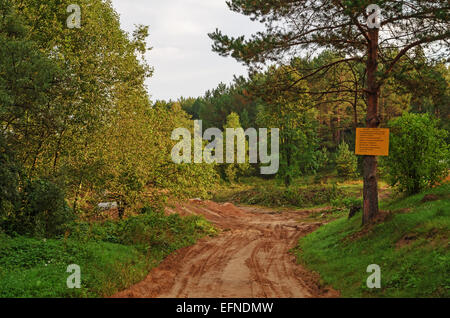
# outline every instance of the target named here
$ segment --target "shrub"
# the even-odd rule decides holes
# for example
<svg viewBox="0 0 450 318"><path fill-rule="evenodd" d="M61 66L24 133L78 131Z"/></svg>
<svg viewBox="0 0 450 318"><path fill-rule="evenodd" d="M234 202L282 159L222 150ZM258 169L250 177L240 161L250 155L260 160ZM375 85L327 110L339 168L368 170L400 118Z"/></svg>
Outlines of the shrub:
<svg viewBox="0 0 450 318"><path fill-rule="evenodd" d="M235 182L237 173L237 170L235 166L231 164L229 164L225 167L224 171L225 177L228 182L233 183Z"/></svg>
<svg viewBox="0 0 450 318"><path fill-rule="evenodd" d="M382 160L382 166L389 182L391 186L397 186L400 191L409 194L415 194L425 189L434 185L447 175L449 167L449 146L445 141L447 137L448 133L444 130L437 128L438 122L427 114L416 114L406 113L401 117L393 120L388 124L391 129L390 146L390 155Z"/></svg>
<svg viewBox="0 0 450 318"><path fill-rule="evenodd" d="M329 166L331 160L329 150L328 152L327 148L323 147L320 151L317 152L317 170L327 170Z"/></svg>
<svg viewBox="0 0 450 318"><path fill-rule="evenodd" d="M358 167L356 155L350 151L347 143L343 142L339 145L335 160L336 162L336 166L339 176L342 177L348 178L357 176L357 171Z"/></svg>
<svg viewBox="0 0 450 318"><path fill-rule="evenodd" d="M19 190L19 170L15 163L14 156L13 154L6 145L4 139L0 134L0 229L5 221L13 216L20 202Z"/></svg>
<svg viewBox="0 0 450 318"><path fill-rule="evenodd" d="M22 178L20 167L17 165L14 154L7 145L5 140L0 134L0 232L3 231L8 234L14 234L35 235L49 237L60 235L64 232L64 226L73 219L73 215L66 203L64 198L64 194L57 185L49 181L38 179L37 180L24 182Z"/></svg>
<svg viewBox="0 0 450 318"><path fill-rule="evenodd" d="M335 185L330 186L326 185L310 185L306 187L297 187L293 186L289 187L283 187L270 185L266 186L259 185L250 189L237 192L231 199L231 201L241 204L260 205L272 207L287 206L304 207L325 204L329 203L332 200L344 196L344 192Z"/></svg>
<svg viewBox="0 0 450 318"><path fill-rule="evenodd" d="M27 182L22 194L23 198L23 204L17 220L21 222L15 226L17 232L21 234L30 234L43 237L54 237L63 234L67 224L73 220L74 216L71 210L66 203L63 191L55 184L46 180L39 179Z"/></svg>
<svg viewBox="0 0 450 318"><path fill-rule="evenodd" d="M361 198L345 197L341 197L331 201L331 205L336 208L341 208L350 209L354 207L361 207L363 203Z"/></svg>
<svg viewBox="0 0 450 318"><path fill-rule="evenodd" d="M172 251L193 243L201 236L215 234L215 229L202 216L193 216L181 217L177 214L167 216L162 212L154 212L150 207L145 207L140 215L134 216L118 221L107 221L100 223L79 222L71 224L69 238L86 242L91 241L101 241L111 243L134 246L144 253L150 250L165 252Z"/></svg>

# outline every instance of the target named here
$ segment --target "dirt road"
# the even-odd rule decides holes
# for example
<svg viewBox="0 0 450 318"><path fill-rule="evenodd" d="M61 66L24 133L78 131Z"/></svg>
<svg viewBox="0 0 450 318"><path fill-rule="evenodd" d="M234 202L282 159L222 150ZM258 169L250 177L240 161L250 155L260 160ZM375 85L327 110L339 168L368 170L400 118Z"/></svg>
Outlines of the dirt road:
<svg viewBox="0 0 450 318"><path fill-rule="evenodd" d="M286 212L278 213L273 211L255 208L239 208L231 204L222 205L207 201L193 201L167 210L168 213L193 214L202 214L223 231L216 237L203 239L193 246L181 250L171 255L149 274L145 280L113 296L116 297L151 297L190 298L207 297L249 298L280 297L286 298L295 297L334 297L339 295L336 291L319 287L317 276L296 264L295 257L288 252L296 244L299 237L316 229L321 224L302 222L309 212Z"/></svg>

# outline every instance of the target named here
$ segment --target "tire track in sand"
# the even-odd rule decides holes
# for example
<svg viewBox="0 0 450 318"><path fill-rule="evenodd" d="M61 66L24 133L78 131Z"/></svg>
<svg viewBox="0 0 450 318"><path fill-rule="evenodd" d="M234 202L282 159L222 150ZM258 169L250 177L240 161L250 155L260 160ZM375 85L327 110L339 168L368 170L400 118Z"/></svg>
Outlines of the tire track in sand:
<svg viewBox="0 0 450 318"><path fill-rule="evenodd" d="M307 214L296 211L276 213L267 209L251 208L239 208L231 204L218 204L208 201L191 200L190 202L177 206L173 209L167 209L167 213L194 214L201 214L224 231L216 237L204 238L192 246L179 250L168 257L141 282L113 296L113 297L204 298L218 297L237 298L248 298L337 297L338 293L331 289L319 287L318 276L296 264L295 256L290 254L289 250L296 245L299 238L317 228L321 224L302 223L301 221Z"/></svg>

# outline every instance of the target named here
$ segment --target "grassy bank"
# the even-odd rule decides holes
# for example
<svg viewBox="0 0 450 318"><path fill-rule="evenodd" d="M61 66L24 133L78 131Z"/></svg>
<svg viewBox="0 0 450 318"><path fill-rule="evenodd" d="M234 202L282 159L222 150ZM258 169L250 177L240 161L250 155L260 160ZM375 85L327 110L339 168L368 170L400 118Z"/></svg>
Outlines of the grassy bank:
<svg viewBox="0 0 450 318"><path fill-rule="evenodd" d="M450 222L450 184L445 184L428 192L382 204L384 216L379 222L364 229L361 226L361 214L350 220L341 218L320 228L315 232L301 239L295 251L300 262L310 269L319 273L325 285L330 285L341 292L343 297L450 297L450 263L449 244ZM365 271L370 264L378 264L381 268L381 289L367 289L366 281L370 274Z"/></svg>
<svg viewBox="0 0 450 318"><path fill-rule="evenodd" d="M215 230L203 218L195 216L183 218L177 215L167 216L161 213L150 212L121 221L109 221L102 223L74 223L64 238L54 239L39 239L20 236L12 237L0 233L0 298L5 297L99 297L111 295L145 278L151 268L155 266L170 253L180 248L191 245L198 239L206 235L214 234ZM78 264L81 269L81 289L68 289L66 282L71 273L65 273L69 264Z"/></svg>

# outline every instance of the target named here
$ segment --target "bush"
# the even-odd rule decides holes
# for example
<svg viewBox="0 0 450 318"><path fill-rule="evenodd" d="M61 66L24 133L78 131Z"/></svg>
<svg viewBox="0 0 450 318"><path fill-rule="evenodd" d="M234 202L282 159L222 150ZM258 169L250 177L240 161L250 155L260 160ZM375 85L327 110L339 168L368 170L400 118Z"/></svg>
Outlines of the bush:
<svg viewBox="0 0 450 318"><path fill-rule="evenodd" d="M357 175L358 164L356 155L350 151L347 143L343 142L339 145L336 157L336 166L339 176L347 178L356 177Z"/></svg>
<svg viewBox="0 0 450 318"><path fill-rule="evenodd" d="M144 252L148 249L166 251L172 251L193 243L201 236L215 234L215 230L202 216L195 216L181 217L177 214L167 216L162 212L154 212L150 207L145 207L140 215L130 217L126 219L118 221L107 221L100 223L79 222L71 224L69 238L84 241L101 241L118 244L134 246Z"/></svg>
<svg viewBox="0 0 450 318"><path fill-rule="evenodd" d="M437 129L438 122L427 114L414 114L406 113L401 117L393 120L388 124L391 129L390 146L390 156L382 159L382 167L391 186L397 186L400 191L409 194L415 194L434 185L441 180L447 175L449 167L449 146L445 141L448 134L445 130Z"/></svg>
<svg viewBox="0 0 450 318"><path fill-rule="evenodd" d="M361 198L345 197L341 197L331 201L331 205L336 208L341 208L350 209L354 207L362 207L363 203Z"/></svg>
<svg viewBox="0 0 450 318"><path fill-rule="evenodd" d="M19 170L15 163L14 155L13 154L6 145L4 139L0 134L0 228L2 223L12 216L20 203L19 186Z"/></svg>
<svg viewBox="0 0 450 318"><path fill-rule="evenodd" d="M58 186L51 182L44 180L36 179L38 180L24 182L21 173L21 168L17 165L14 154L7 145L5 140L0 134L0 231L9 234L35 235L49 237L55 236L63 234L65 225L73 219L73 214L66 204L63 193Z"/></svg>
<svg viewBox="0 0 450 318"><path fill-rule="evenodd" d="M317 152L317 170L326 170L330 167L329 166L331 160L329 150L328 152L327 148L323 147L320 151Z"/></svg>
<svg viewBox="0 0 450 318"><path fill-rule="evenodd" d="M7 220L7 228L9 233L14 232L24 235L32 235L40 237L55 237L63 234L67 224L74 220L74 215L66 203L63 191L55 184L46 180L38 179L36 180L27 182L22 193L22 205L20 210L16 211L15 215Z"/></svg>
<svg viewBox="0 0 450 318"><path fill-rule="evenodd" d="M259 185L247 190L237 192L230 198L226 198L239 204L261 205L271 207L287 206L304 207L326 204L333 200L344 196L344 192L335 185L330 186L326 185L310 185L306 187L297 187L293 186L289 187L283 187L271 185Z"/></svg>
<svg viewBox="0 0 450 318"><path fill-rule="evenodd" d="M237 170L234 165L230 164L229 164L225 167L224 172L226 181L231 182L229 183L234 183L236 179L237 171Z"/></svg>

